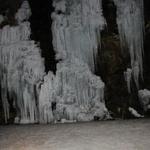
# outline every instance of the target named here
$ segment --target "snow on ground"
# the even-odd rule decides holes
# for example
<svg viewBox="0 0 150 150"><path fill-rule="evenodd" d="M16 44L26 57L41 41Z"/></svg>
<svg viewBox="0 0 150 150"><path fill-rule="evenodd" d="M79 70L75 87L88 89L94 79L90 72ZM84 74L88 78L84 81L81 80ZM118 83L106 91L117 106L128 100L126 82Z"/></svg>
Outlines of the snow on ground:
<svg viewBox="0 0 150 150"><path fill-rule="evenodd" d="M67 124L45 125L16 125L0 126L0 150L149 150L150 144L150 120L146 119L140 119L136 120L125 120L109 121L93 122L87 123Z"/></svg>

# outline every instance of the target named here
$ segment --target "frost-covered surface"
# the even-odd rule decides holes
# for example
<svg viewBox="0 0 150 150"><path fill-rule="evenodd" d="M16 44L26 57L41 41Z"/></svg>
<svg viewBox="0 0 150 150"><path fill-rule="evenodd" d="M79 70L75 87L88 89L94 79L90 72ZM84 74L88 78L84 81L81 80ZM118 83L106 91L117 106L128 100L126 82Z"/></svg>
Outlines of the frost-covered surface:
<svg viewBox="0 0 150 150"><path fill-rule="evenodd" d="M9 111L10 105L14 107L16 109L16 113L17 115L15 121L17 122L26 123L37 122L38 117L37 106L38 96L39 92L38 88L38 84L42 78L44 74L44 61L41 57L41 54L40 49L36 46L35 42L30 40L29 38L30 34L30 23L28 22L19 22L19 25L14 27L7 26L3 27L0 31L0 74L1 96L5 115L5 119L6 123L9 116ZM19 9L18 16L22 11L21 10L23 9ZM23 6L28 3L25 1L22 6Z"/></svg>
<svg viewBox="0 0 150 150"><path fill-rule="evenodd" d="M54 11L52 15L53 22L52 27L53 37L53 41L54 49L57 53L56 57L58 58L56 59L64 59L70 57L75 58L73 57L77 58L85 63L87 63L91 70L94 71L96 61L95 61L97 54L98 46L100 46L100 32L103 28L105 24L105 20L103 17L102 12L102 8L101 0L91 0L93 1L85 0L53 0L53 5L55 9L55 13Z"/></svg>
<svg viewBox="0 0 150 150"><path fill-rule="evenodd" d="M143 59L142 61L143 53L143 42L144 24L143 5L143 0L114 0L115 3L117 7L117 22L120 36L121 44L122 48L128 48L130 54L132 73L133 71L133 78L136 84L137 88L139 88L139 76L140 74L142 78L143 70Z"/></svg>
<svg viewBox="0 0 150 150"><path fill-rule="evenodd" d="M149 150L150 144L150 134L149 129L150 123L150 119L136 119L132 120L126 120L110 121L83 123L71 124L67 124L45 125L34 125L10 126L12 125L6 126L0 126L0 146L1 150Z"/></svg>
<svg viewBox="0 0 150 150"><path fill-rule="evenodd" d="M142 90L139 90L138 93L139 99L142 106L145 112L149 110L150 110L150 91L146 89Z"/></svg>

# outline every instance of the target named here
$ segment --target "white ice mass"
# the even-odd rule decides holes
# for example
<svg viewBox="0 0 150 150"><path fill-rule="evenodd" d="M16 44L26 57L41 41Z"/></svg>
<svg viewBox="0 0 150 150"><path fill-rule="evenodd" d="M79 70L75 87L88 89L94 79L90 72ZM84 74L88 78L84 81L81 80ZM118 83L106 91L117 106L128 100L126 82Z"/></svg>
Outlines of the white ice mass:
<svg viewBox="0 0 150 150"><path fill-rule="evenodd" d="M126 47L129 51L131 62L132 73L134 81L138 89L139 87L139 76L143 77L143 43L144 25L143 4L143 0L114 0L115 3L117 7L117 21L120 38L122 49L126 49ZM125 52L124 50L123 54L127 54L129 52Z"/></svg>
<svg viewBox="0 0 150 150"><path fill-rule="evenodd" d="M142 106L144 111L146 112L146 111L150 110L150 91L146 89L142 89L144 90L139 90L138 93L139 98L141 105Z"/></svg>
<svg viewBox="0 0 150 150"><path fill-rule="evenodd" d="M104 97L104 89L105 85L100 78L94 75L91 71L94 71L98 47L100 44L100 32L103 28L105 24L105 21L102 15L101 6L101 1L97 0L94 0L91 2L87 0L78 1L74 0L59 0L61 1L54 0L53 3L55 10L52 14L53 24L52 22L53 42L54 49L56 53L56 59L61 60L57 65L56 75L50 72L44 79L44 83L41 88L40 96L39 100L40 118L40 122L45 123L61 121L65 119L75 121L90 121L97 117L100 119L105 119L109 117L108 111L105 106ZM52 107L55 103L55 108Z"/></svg>
<svg viewBox="0 0 150 150"><path fill-rule="evenodd" d="M18 22L18 25L13 27L5 26L0 30L0 77L2 102L5 115L5 122L9 117L9 111L10 105L14 107L16 111L15 123L34 123L38 122L43 123L48 123L62 121L60 122L69 121L91 121L95 117L99 119L106 119L110 116L105 105L104 96L104 89L105 85L102 81L101 78L93 74L95 68L97 52L100 45L100 32L103 28L105 24L105 21L102 15L102 8L101 0L91 0L93 1L85 0L53 0L53 5L55 9L52 15L53 22L52 26L53 38L53 45L56 53L56 57L59 61L57 67L56 76L51 71L45 76L44 67L44 61L40 53L41 50L36 46L35 42L30 40L30 23L27 21L31 14L28 2L24 1L21 7L16 14L15 18Z"/></svg>
<svg viewBox="0 0 150 150"><path fill-rule="evenodd" d="M21 123L29 123L38 121L37 110L38 94L38 84L42 78L44 74L44 61L41 57L41 50L36 46L35 42L30 40L30 23L23 20L29 19L25 14L24 18L17 26L11 27L8 25L3 27L0 31L0 71L1 95L5 117L6 123L9 116L9 108L11 104L16 110L16 115L20 120ZM18 18L19 14L23 16L22 12L26 13L22 10L27 9L27 1L24 1L21 8L17 13Z"/></svg>

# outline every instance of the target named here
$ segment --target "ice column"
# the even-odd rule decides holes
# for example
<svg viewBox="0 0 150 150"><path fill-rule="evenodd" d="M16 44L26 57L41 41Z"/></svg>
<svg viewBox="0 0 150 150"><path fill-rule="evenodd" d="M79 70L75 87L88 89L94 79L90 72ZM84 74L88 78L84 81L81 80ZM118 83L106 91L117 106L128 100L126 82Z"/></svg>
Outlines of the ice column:
<svg viewBox="0 0 150 150"><path fill-rule="evenodd" d="M64 119L72 121L91 121L96 117L100 119L108 118L108 112L105 106L104 95L104 89L105 85L101 79L92 73L92 70L94 73L98 46L100 46L100 32L103 28L105 24L105 21L102 15L101 0L91 0L93 1L85 0L64 0L56 1L58 0L53 0L53 5L55 10L52 14L53 24L52 22L53 42L54 49L56 53L56 59L61 60L57 65L56 77L52 79L55 84L49 84L51 85L55 85L55 91L49 95L53 95L53 99L51 96L50 101L56 102L56 107L53 112L53 116L56 121Z"/></svg>

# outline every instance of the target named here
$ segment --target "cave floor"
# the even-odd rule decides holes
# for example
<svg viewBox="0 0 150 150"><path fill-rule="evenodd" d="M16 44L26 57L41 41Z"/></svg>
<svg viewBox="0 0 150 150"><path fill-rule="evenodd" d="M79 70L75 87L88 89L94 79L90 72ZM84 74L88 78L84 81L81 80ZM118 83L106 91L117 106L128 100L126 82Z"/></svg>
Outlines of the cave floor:
<svg viewBox="0 0 150 150"><path fill-rule="evenodd" d="M139 119L135 120L120 120L108 121L94 122L86 123L66 124L44 125L12 125L0 126L0 150L150 150L150 119Z"/></svg>

